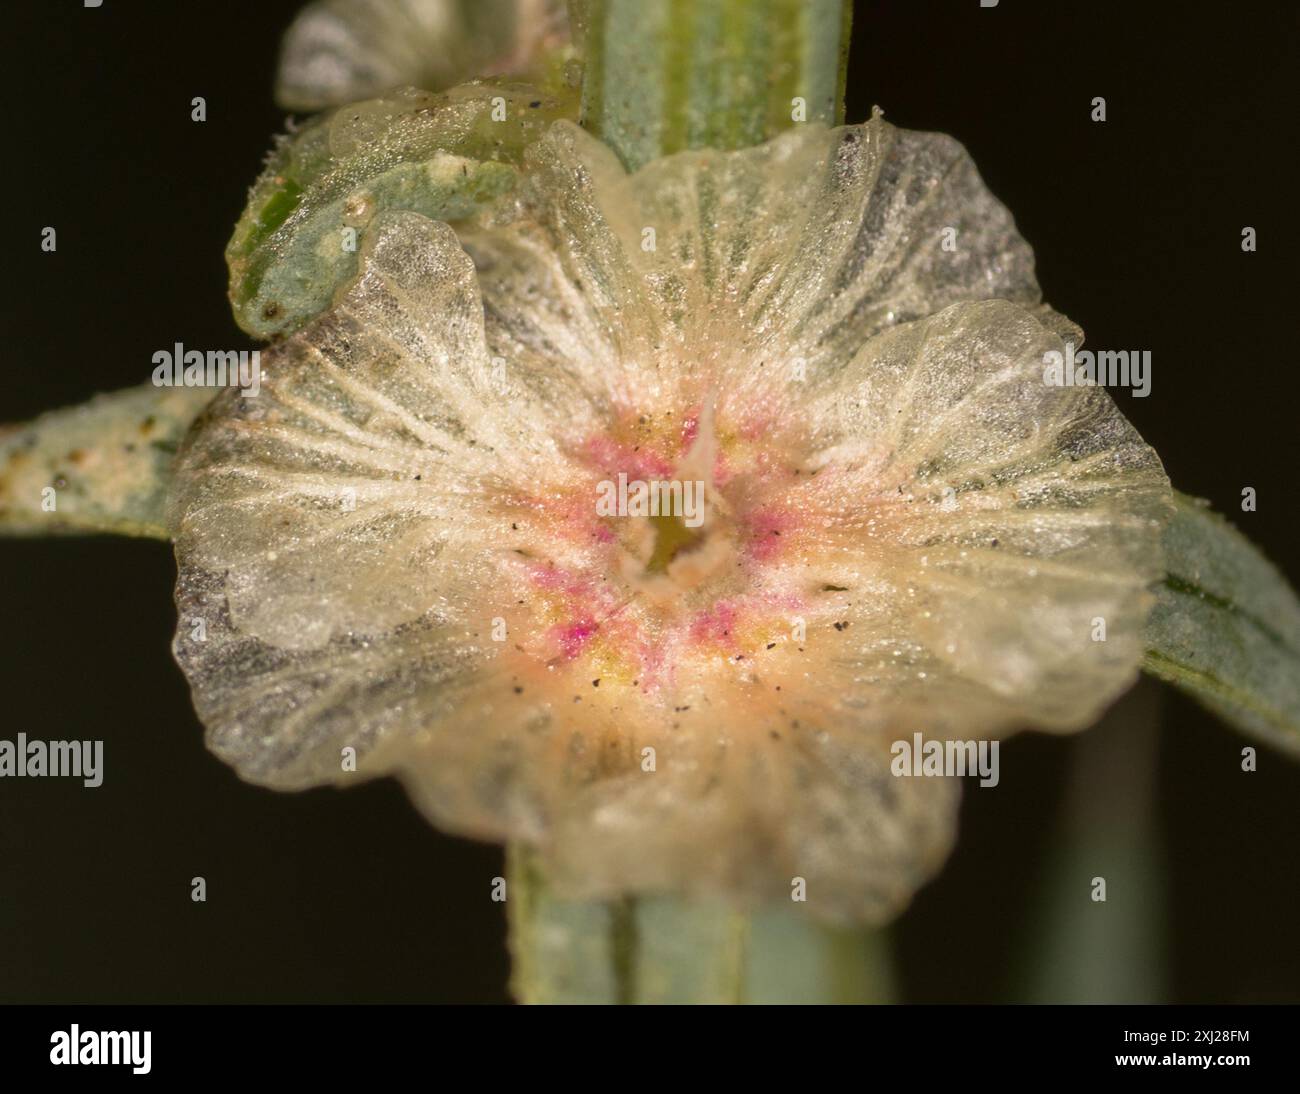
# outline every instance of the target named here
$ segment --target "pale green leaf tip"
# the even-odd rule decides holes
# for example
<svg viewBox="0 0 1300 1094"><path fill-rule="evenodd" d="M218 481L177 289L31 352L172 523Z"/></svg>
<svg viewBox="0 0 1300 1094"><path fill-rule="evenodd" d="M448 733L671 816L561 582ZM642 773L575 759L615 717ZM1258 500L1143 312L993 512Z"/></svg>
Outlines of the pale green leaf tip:
<svg viewBox="0 0 1300 1094"><path fill-rule="evenodd" d="M150 384L96 397L82 404L49 412L25 424L0 427L0 535L88 534L107 533L161 539L169 538L163 515L175 454L190 424L213 397L212 389L156 387Z"/></svg>

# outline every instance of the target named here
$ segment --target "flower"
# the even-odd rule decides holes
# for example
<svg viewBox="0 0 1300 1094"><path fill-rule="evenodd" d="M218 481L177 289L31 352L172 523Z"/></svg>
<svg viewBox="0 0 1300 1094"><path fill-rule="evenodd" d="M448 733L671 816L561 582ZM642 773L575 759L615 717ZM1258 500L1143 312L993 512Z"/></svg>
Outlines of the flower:
<svg viewBox="0 0 1300 1094"><path fill-rule="evenodd" d="M590 898L663 890L770 899L804 879L809 912L833 920L880 920L896 912L940 865L953 840L956 780L893 777L890 743L913 736L981 738L1031 726L1063 731L1085 726L1135 677L1170 491L1160 464L1102 389L1045 384L1042 357L1079 331L1040 303L1029 248L951 138L898 131L878 117L856 128L804 127L751 150L678 153L628 176L608 149L570 123L556 123L528 153L525 188L458 230L411 212L379 213L365 238L359 273L325 316L266 354L259 397L220 396L181 453L172 515L179 564L177 653L214 750L249 780L286 790L396 773L434 823L458 833L536 845L559 895ZM693 528L678 514L612 516L598 504L611 482L702 483L704 520Z"/></svg>

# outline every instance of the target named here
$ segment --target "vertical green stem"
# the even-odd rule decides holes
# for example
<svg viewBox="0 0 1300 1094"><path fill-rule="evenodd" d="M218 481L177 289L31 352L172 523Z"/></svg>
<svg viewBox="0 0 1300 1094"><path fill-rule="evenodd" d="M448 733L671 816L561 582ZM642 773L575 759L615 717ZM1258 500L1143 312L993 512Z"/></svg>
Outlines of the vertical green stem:
<svg viewBox="0 0 1300 1094"><path fill-rule="evenodd" d="M723 903L662 897L626 899L605 904L559 901L550 894L534 854L516 845L508 851L508 900L514 995L524 1003L697 1004L886 1003L892 995L892 972L886 935L879 932L824 927L813 922L796 905L768 907L747 915Z"/></svg>
<svg viewBox="0 0 1300 1094"><path fill-rule="evenodd" d="M582 0L573 6L585 60L582 105L582 124L616 150L630 170L681 149L704 147L731 149L760 143L792 125L808 122L839 123L843 117L843 96L851 11L848 0Z"/></svg>

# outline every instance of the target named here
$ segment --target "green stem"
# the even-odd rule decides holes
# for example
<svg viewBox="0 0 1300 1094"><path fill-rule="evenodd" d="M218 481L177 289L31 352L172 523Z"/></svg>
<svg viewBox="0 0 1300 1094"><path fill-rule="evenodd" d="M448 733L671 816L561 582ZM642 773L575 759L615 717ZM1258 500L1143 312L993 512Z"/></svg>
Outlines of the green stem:
<svg viewBox="0 0 1300 1094"><path fill-rule="evenodd" d="M805 122L840 123L843 118L843 97L851 8L847 0L584 0L573 5L585 59L582 106L582 124L616 150L630 170L657 158L687 148L739 148L763 142L786 128Z"/></svg>
<svg viewBox="0 0 1300 1094"><path fill-rule="evenodd" d="M583 1003L632 1004L758 1004L886 1002L892 997L892 976L887 939L882 932L831 928L816 924L797 907L768 906L748 915L720 902L690 901L665 896L604 902L566 902L551 896L535 854L517 845L508 850L508 901L514 994L521 1002L548 1004Z"/></svg>

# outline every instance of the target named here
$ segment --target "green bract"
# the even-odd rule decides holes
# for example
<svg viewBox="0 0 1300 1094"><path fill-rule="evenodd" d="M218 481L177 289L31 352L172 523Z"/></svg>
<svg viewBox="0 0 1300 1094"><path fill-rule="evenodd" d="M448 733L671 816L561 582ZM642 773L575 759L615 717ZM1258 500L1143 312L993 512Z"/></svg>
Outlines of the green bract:
<svg viewBox="0 0 1300 1094"><path fill-rule="evenodd" d="M439 93L405 89L383 98L354 104L312 120L298 131L280 139L256 185L225 253L230 273L230 298L237 322L250 335L268 339L292 333L328 306L337 287L355 275L360 244L376 213L387 210L412 211L440 221L460 221L515 187L523 148L537 139L554 119L576 115L577 93L561 88L546 91L519 83L476 81Z"/></svg>

